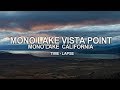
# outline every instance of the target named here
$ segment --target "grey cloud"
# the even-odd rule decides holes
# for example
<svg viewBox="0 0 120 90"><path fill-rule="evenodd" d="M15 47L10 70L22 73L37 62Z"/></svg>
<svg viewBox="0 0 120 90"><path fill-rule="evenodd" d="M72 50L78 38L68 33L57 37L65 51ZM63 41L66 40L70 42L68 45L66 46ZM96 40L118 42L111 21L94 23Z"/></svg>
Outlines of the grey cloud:
<svg viewBox="0 0 120 90"><path fill-rule="evenodd" d="M62 24L67 23L73 23L80 22L86 20L102 20L106 19L109 20L110 18L111 22L110 20L111 24L113 21L120 20L120 11L1 11L0 14L0 27L19 27L28 29L33 25L37 23L41 24L52 23ZM12 24L11 26L11 23L14 23L14 25Z"/></svg>

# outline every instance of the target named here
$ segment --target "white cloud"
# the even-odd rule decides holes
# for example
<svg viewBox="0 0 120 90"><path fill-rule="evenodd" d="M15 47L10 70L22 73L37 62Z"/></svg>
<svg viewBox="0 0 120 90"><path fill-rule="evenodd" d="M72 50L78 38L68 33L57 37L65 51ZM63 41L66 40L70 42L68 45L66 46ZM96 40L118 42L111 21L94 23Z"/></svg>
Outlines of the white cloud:
<svg viewBox="0 0 120 90"><path fill-rule="evenodd" d="M8 37L4 37L6 38L0 39L0 43L3 43L9 41L11 39Z"/></svg>
<svg viewBox="0 0 120 90"><path fill-rule="evenodd" d="M62 27L59 27L52 30L75 30L79 31L77 30L82 31L120 31L120 24L115 24L113 25L93 25L83 26L79 25L81 26L75 25L70 25Z"/></svg>

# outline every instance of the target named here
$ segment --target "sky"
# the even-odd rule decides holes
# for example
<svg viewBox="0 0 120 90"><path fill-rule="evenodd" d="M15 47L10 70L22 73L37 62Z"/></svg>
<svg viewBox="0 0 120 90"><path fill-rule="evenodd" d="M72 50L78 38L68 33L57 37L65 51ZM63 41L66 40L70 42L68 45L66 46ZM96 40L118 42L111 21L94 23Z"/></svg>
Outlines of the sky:
<svg viewBox="0 0 120 90"><path fill-rule="evenodd" d="M37 36L49 36L47 37L56 36L60 36L58 37L65 36L104 36L102 37L107 36L113 37L112 41L113 41L112 45L120 44L120 11L0 11L0 46L8 44L9 38L11 36L28 36L32 35ZM20 53L20 52L13 52L9 51L12 53ZM28 52L26 53L30 53L32 52ZM36 54L37 56L36 52L34 55Z"/></svg>
<svg viewBox="0 0 120 90"><path fill-rule="evenodd" d="M120 12L116 11L1 11L0 14L0 30L5 29L5 30L9 30L11 29L17 31L27 31L42 30L46 30L55 28L59 27L63 27L69 25L80 25L78 26L91 25L108 24L118 24L120 20Z"/></svg>

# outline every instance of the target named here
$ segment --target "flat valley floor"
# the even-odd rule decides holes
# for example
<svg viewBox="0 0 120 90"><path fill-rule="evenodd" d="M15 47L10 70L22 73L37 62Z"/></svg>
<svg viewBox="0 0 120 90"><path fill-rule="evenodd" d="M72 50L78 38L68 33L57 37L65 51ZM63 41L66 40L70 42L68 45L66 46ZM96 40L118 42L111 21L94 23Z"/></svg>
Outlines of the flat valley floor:
<svg viewBox="0 0 120 90"><path fill-rule="evenodd" d="M95 59L91 60L91 59L69 58L42 58L39 60L0 60L0 79L120 79L120 61L119 59L113 60Z"/></svg>

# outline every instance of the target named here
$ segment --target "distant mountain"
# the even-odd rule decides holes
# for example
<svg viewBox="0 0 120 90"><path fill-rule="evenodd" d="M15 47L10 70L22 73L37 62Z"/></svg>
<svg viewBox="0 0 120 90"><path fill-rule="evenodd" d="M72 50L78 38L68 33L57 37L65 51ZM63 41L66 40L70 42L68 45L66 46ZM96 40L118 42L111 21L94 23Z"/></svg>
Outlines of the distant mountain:
<svg viewBox="0 0 120 90"><path fill-rule="evenodd" d="M0 60L23 60L23 59L27 60L31 59L29 60L35 60L33 59L37 60L41 58L27 54L13 54L5 52L1 52L0 55Z"/></svg>
<svg viewBox="0 0 120 90"><path fill-rule="evenodd" d="M114 45L106 46L108 45L104 46L106 45L100 46L95 46L94 49L89 49L91 50L87 49L89 50L86 49L82 50L84 49L76 50L78 49L74 50L70 50L78 53L89 54L116 54L120 55L120 44L116 45ZM40 60L42 57L33 56L29 54L14 54L6 52L2 52L1 50L0 55L0 60ZM68 50L59 50L61 53L61 51L65 51L65 52ZM46 60L50 58L48 57L46 57Z"/></svg>
<svg viewBox="0 0 120 90"><path fill-rule="evenodd" d="M114 45L104 46L106 45L100 46L94 46L94 49L78 49L74 50L74 52L88 54L120 54L120 44L118 45Z"/></svg>
<svg viewBox="0 0 120 90"><path fill-rule="evenodd" d="M59 59L59 61L63 60L61 61L66 61L66 58L58 57L39 57L33 56L29 54L13 54L5 52L0 52L0 60L44 60L45 61L46 59L47 62L51 61L49 62L54 61L55 63L56 59L58 61ZM68 60L71 58L67 58ZM72 60L71 59L71 61L72 61ZM74 60L73 59L73 61L74 61Z"/></svg>

